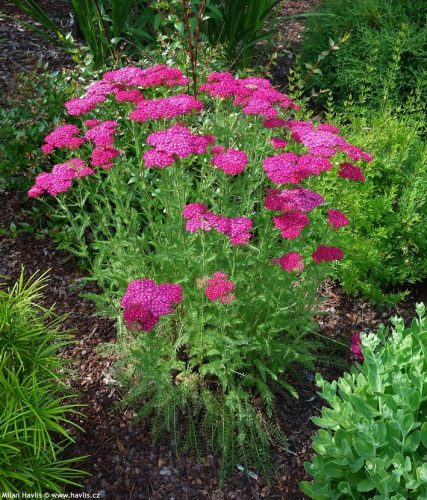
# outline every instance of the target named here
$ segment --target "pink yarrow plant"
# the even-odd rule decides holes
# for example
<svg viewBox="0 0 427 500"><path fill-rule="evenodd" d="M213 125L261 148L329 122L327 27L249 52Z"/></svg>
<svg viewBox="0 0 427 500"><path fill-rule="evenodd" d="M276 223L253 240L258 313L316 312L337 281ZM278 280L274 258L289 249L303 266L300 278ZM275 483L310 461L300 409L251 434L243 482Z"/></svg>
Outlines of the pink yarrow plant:
<svg viewBox="0 0 427 500"><path fill-rule="evenodd" d="M309 242L320 219L337 230L348 225L350 221L344 213L335 209L322 209L326 199L319 193L303 186L306 181L321 175L336 175L335 155L341 155L337 177L361 182L366 179L360 166L350 162L369 162L373 157L347 141L336 126L295 119L294 114L301 108L287 96L275 89L267 79L254 77L238 78L227 72L212 72L200 87L201 97L196 98L183 90L190 81L179 69L158 65L147 69L131 66L106 72L101 79L88 86L84 94L67 102L65 107L71 117L83 117L82 129L72 123L62 125L46 136L42 151L48 155L57 149L71 150L79 155L38 175L28 195L34 198L46 193L55 196L65 194L80 178L89 176L103 183L102 170L121 171L124 161L134 161L137 169L134 179L145 179L149 169L156 180L167 167L169 183L164 200L167 215L173 210L179 211L187 242L197 242L202 233L219 233L228 237L229 247L256 248L266 264L275 264L287 274L294 272L305 273L313 265L344 259L344 251L329 241L335 232L329 232L326 240L315 245ZM121 302L126 323L147 331L152 330L162 316L172 314L173 306L182 301L182 288L178 285L158 285L148 278L132 282ZM241 134L217 137L215 129L204 128L203 133L195 127L197 119L212 111L205 104L212 99L228 109L225 116L238 112L260 129L257 133L269 154L262 157L244 139L246 131L243 124ZM231 293L235 286L226 273L214 272L205 289L208 299L224 303L237 300ZM141 133L132 140L132 154L128 152L125 138L129 130ZM224 188L226 181L230 186L237 185L241 191L233 198ZM251 194L251 189L261 197L258 201L245 202L246 191ZM146 205L158 196L146 186ZM122 105L125 113L115 112L113 120L105 111L112 107L120 110ZM272 258L274 245L285 250L279 258ZM205 178L207 191L202 193L196 182L203 184ZM297 142L304 150L298 154L292 149ZM232 199L241 210L229 210ZM231 199L216 200L216 192ZM271 154L272 148L287 151ZM222 170L227 177L222 176L214 170ZM251 178L257 175L253 190ZM164 304L164 309L156 308L156 304ZM180 183L187 186L181 193Z"/></svg>
<svg viewBox="0 0 427 500"><path fill-rule="evenodd" d="M117 321L120 333L114 346L119 360L117 371L132 388L129 400L143 401L145 411L154 412L160 429L169 429L185 416L207 423L220 450L226 440L238 450L238 435L258 436L262 447L271 440L262 407L272 412L274 397L271 387L280 385L294 394L287 375L294 364L314 366L316 325L314 321L318 288L336 263L345 257L339 241L351 221L346 207L331 206L326 196L317 191L319 176L342 184L343 189L357 189L365 178L364 166L371 158L369 154L347 141L336 126L297 119L300 107L263 77L238 78L227 72L212 72L200 87L197 98L187 93L188 78L178 69L160 65L149 68L130 66L106 72L102 77L64 105L72 123L62 124L46 136L43 149L46 166L54 155L54 167L38 174L27 195L33 198L48 195L56 197L65 246L91 265L92 277L102 288L96 302ZM351 350L361 360L360 343L355 337ZM256 455L246 457L247 463L258 467Z"/></svg>

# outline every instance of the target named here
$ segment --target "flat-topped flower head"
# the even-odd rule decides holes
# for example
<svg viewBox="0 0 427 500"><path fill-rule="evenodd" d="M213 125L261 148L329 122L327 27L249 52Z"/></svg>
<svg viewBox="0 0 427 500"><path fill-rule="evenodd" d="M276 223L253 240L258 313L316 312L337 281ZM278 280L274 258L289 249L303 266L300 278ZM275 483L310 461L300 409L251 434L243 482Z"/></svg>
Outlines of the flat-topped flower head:
<svg viewBox="0 0 427 500"><path fill-rule="evenodd" d="M287 121L282 118L278 118L277 117L273 118L268 118L264 120L263 125L266 128L275 128L282 127L286 126L287 122Z"/></svg>
<svg viewBox="0 0 427 500"><path fill-rule="evenodd" d="M229 149L224 152L218 154L212 158L211 163L215 166L223 170L225 174L233 176L243 172L248 162L248 158L245 152L237 149Z"/></svg>
<svg viewBox="0 0 427 500"><path fill-rule="evenodd" d="M121 305L124 310L124 318L129 328L144 330L148 331L152 330L159 320L161 316L173 313L173 306L182 302L182 287L177 284L168 284L170 283L157 284L150 279L133 280L128 286L125 294L121 300Z"/></svg>
<svg viewBox="0 0 427 500"><path fill-rule="evenodd" d="M339 247L331 246L320 245L312 254L313 261L317 263L334 261L335 260L340 260L344 258L344 253Z"/></svg>
<svg viewBox="0 0 427 500"><path fill-rule="evenodd" d="M270 142L273 147L277 149L285 148L287 144L287 141L284 139L280 137L272 137Z"/></svg>
<svg viewBox="0 0 427 500"><path fill-rule="evenodd" d="M269 118L274 118L278 116L278 110L267 100L260 98L251 98L247 104L243 107L242 112L249 115L259 115L263 116L268 119Z"/></svg>
<svg viewBox="0 0 427 500"><path fill-rule="evenodd" d="M244 217L238 217L234 218L229 218L229 227L225 233L230 239L231 245L244 245L248 244L251 237L251 232L253 224L252 220L248 218Z"/></svg>
<svg viewBox="0 0 427 500"><path fill-rule="evenodd" d="M276 259L272 259L272 263L280 265L284 270L288 272L297 271L303 271L304 265L301 254L294 252L290 252Z"/></svg>
<svg viewBox="0 0 427 500"><path fill-rule="evenodd" d="M94 170L87 166L86 162L84 160L76 158L71 158L73 159L68 160L61 165L72 170L76 173L76 177L85 177L94 174L95 172ZM52 171L53 172L57 166L56 165Z"/></svg>
<svg viewBox="0 0 427 500"><path fill-rule="evenodd" d="M74 179L88 176L94 174L94 170L87 166L86 162L84 160L77 158L72 158L63 163L55 165L50 173L44 172L36 176L35 183L28 192L28 196L31 198L36 198L45 193L56 196L67 191L71 188Z"/></svg>
<svg viewBox="0 0 427 500"><path fill-rule="evenodd" d="M142 88L164 86L171 87L177 85L187 85L190 81L178 68L171 68L165 65L157 65L149 68L143 69L133 66L128 66L120 69L107 72L103 75L103 80L116 83L121 83L130 86L137 86Z"/></svg>
<svg viewBox="0 0 427 500"><path fill-rule="evenodd" d="M91 160L91 166L99 166L105 169L109 169L113 167L112 160L116 157L120 155L120 151L111 146L98 146L92 151Z"/></svg>
<svg viewBox="0 0 427 500"><path fill-rule="evenodd" d="M28 196L31 198L36 198L45 193L56 196L67 191L71 188L73 180L78 176L76 169L66 164L59 164L54 166L51 173L44 172L36 176L35 183L28 192Z"/></svg>
<svg viewBox="0 0 427 500"><path fill-rule="evenodd" d="M358 147L348 143L341 147L341 151L345 152L352 161L364 160L364 161L368 162L372 161L373 157L373 156Z"/></svg>
<svg viewBox="0 0 427 500"><path fill-rule="evenodd" d="M86 98L94 96L106 96L110 94L115 94L124 89L124 85L112 83L107 81L99 80L89 85L84 96Z"/></svg>
<svg viewBox="0 0 427 500"><path fill-rule="evenodd" d="M286 124L292 133L292 138L306 146L311 154L322 156L329 158L335 155L337 151L337 149L347 144L345 140L335 132L335 128L327 127L321 127L315 128L312 122L292 120Z"/></svg>
<svg viewBox="0 0 427 500"><path fill-rule="evenodd" d="M67 124L61 126L57 128L47 135L44 139L45 144L41 148L43 153L47 154L51 153L54 149L59 148L77 149L86 141L79 137L80 129L75 125Z"/></svg>
<svg viewBox="0 0 427 500"><path fill-rule="evenodd" d="M211 152L214 154L219 154L223 153L227 151L227 148L223 146L219 145L214 145L213 147L212 145Z"/></svg>
<svg viewBox="0 0 427 500"><path fill-rule="evenodd" d="M187 204L183 210L182 214L184 218L189 219L205 214L208 210L208 209L207 205L199 203L189 203L191 204Z"/></svg>
<svg viewBox="0 0 427 500"><path fill-rule="evenodd" d="M348 179L355 181L364 182L366 179L361 169L358 167L352 164L345 162L341 164L340 165L340 170L338 175L343 178Z"/></svg>
<svg viewBox="0 0 427 500"><path fill-rule="evenodd" d="M243 113L248 114L260 115L268 119L276 118L278 114L277 106L284 109L301 109L289 97L281 93L274 88L267 79L251 77L242 79L236 78L230 73L211 73L207 79L207 83L200 86L200 91L208 94L213 97L226 98L234 98L233 104L244 107L242 109Z"/></svg>
<svg viewBox="0 0 427 500"><path fill-rule="evenodd" d="M70 116L79 116L85 114L94 109L102 102L106 101L106 95L91 95L93 96L79 98L75 98L68 101L64 105L67 111Z"/></svg>
<svg viewBox="0 0 427 500"><path fill-rule="evenodd" d="M273 156L268 157L263 160L263 167L268 178L273 182L277 184L300 184L302 180L312 175L318 175L324 171L331 170L332 166L331 162L326 158L318 157L309 154L299 155L292 152L288 152Z"/></svg>
<svg viewBox="0 0 427 500"><path fill-rule="evenodd" d="M157 168L162 169L166 167L171 166L175 163L175 158L173 154L162 151L157 149L149 150L144 152L143 158L144 162L144 166L148 168L153 167Z"/></svg>
<svg viewBox="0 0 427 500"><path fill-rule="evenodd" d="M328 217L328 223L332 226L337 229L341 227L345 226L349 224L349 221L347 217L340 211L331 209L327 211Z"/></svg>
<svg viewBox="0 0 427 500"><path fill-rule="evenodd" d="M215 142L215 137L210 135L200 135L192 134L188 128L178 124L167 129L152 133L147 138L146 143L155 147L155 151L159 151L170 154L182 159L194 154L204 154L209 144ZM150 159L150 164L145 166L155 166L153 160L153 153L147 157ZM146 159L145 154L143 159Z"/></svg>
<svg viewBox="0 0 427 500"><path fill-rule="evenodd" d="M355 357L358 362L362 363L364 360L364 356L361 347L361 337L360 332L355 332L352 337L351 340L350 350Z"/></svg>
<svg viewBox="0 0 427 500"><path fill-rule="evenodd" d="M119 69L106 72L103 76L103 80L107 82L119 83L130 86L138 86L144 82L144 70L138 67L132 66L128 66Z"/></svg>
<svg viewBox="0 0 427 500"><path fill-rule="evenodd" d="M199 229L207 231L211 230L213 226L209 221L207 217L208 212L208 208L206 205L199 203L192 203L186 205L183 210L182 214L185 219L187 219L186 224L186 230L190 232L197 232Z"/></svg>
<svg viewBox="0 0 427 500"><path fill-rule="evenodd" d="M173 96L148 100L148 99L141 101L133 112L129 116L130 119L140 122L144 122L150 120L169 119L196 111L201 111L203 108L203 103L192 96L187 94L179 94Z"/></svg>
<svg viewBox="0 0 427 500"><path fill-rule="evenodd" d="M292 120L287 122L287 127L292 131L292 138L307 147L311 154L330 158L335 155L338 150L347 154L349 158L355 161L361 159L368 161L372 161L372 156L355 146L347 142L343 137L339 135L340 130L335 126L328 124L322 124L315 128L312 122L304 121Z"/></svg>
<svg viewBox="0 0 427 500"><path fill-rule="evenodd" d="M235 289L235 284L231 281L228 280L227 274L221 272L216 272L208 281L204 292L207 298L211 301L217 301L224 304L232 302L235 298L234 294L231 294L231 291Z"/></svg>
<svg viewBox="0 0 427 500"><path fill-rule="evenodd" d="M187 204L182 213L185 219L187 219L186 226L186 230L190 232L196 232L199 230L209 231L213 229L228 236L232 245L236 245L247 244L251 237L251 232L253 224L252 220L246 217L226 217L209 211L206 205L198 203Z"/></svg>
<svg viewBox="0 0 427 500"><path fill-rule="evenodd" d="M118 126L117 121L107 120L108 121L101 122L91 127L85 134L86 140L90 140L97 146L112 146L114 139L114 135Z"/></svg>
<svg viewBox="0 0 427 500"><path fill-rule="evenodd" d="M324 203L324 198L320 194L305 188L296 188L294 189L288 189L281 191L277 189L268 189L266 198L265 199L265 208L274 211L292 211L309 212Z"/></svg>
<svg viewBox="0 0 427 500"><path fill-rule="evenodd" d="M84 121L84 125L89 129L90 129L100 124L102 122L98 119L89 119Z"/></svg>
<svg viewBox="0 0 427 500"><path fill-rule="evenodd" d="M276 228L280 230L283 238L288 239L293 239L301 236L302 230L309 224L310 220L306 214L302 212L289 212L284 214L273 217L274 224Z"/></svg>
<svg viewBox="0 0 427 500"><path fill-rule="evenodd" d="M123 90L119 91L115 94L115 98L117 102L128 102L137 104L143 101L144 100L144 96L143 95L139 90L135 89L132 89L128 90Z"/></svg>

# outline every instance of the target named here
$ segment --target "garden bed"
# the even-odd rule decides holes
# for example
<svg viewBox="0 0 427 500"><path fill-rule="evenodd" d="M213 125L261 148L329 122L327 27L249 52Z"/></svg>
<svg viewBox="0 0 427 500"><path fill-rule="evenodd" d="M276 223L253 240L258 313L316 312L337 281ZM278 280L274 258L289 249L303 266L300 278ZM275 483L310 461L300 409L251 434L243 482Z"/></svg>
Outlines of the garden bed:
<svg viewBox="0 0 427 500"><path fill-rule="evenodd" d="M56 249L44 221L35 228L31 210L33 206L19 192L0 192L0 273L7 284L12 284L19 276L22 266L27 277L36 272L50 274L45 294L45 306L54 305L58 313L67 315L63 328L72 331L75 341L60 352L76 374L67 382L79 393L78 402L83 404L85 417L77 419L84 432L74 431L76 442L65 451L68 456L90 455L79 467L91 475L82 481L84 491L105 498L123 499L202 498L221 499L276 498L293 499L306 498L299 489L299 481L310 478L302 465L312 456L311 439L317 429L310 419L319 413L324 401L317 395L313 372L300 368L298 380L291 380L299 395L298 400L281 390L275 392L275 418L289 441L289 450L277 447L272 452L276 473L270 484L260 477L257 470L245 471L237 468L221 488L218 477L219 461L209 451L199 456L192 452L174 453L169 435L165 434L158 442L153 443L150 418L135 422L134 408L119 406L125 393L115 381L114 356L101 355L99 347L116 340L116 326L112 320L98 316L95 304L82 296L85 292L98 293L97 286L87 280L88 276L75 257ZM389 324L391 316L398 315L409 321L414 315L415 303L427 299L424 284L414 287L411 297L397 307L376 307L365 300L348 296L337 283L326 281L318 291L321 304L316 320L324 337L349 346L352 335L357 331L376 331L380 323ZM35 62L42 56L52 70L72 65L70 58L46 43L41 43L16 23L0 13L0 39L7 36L0 75L1 95L16 92L14 73L34 71ZM302 19L286 20L279 18L278 25L284 37L273 73L276 85L283 87L297 51L303 25ZM318 371L328 380L336 379L353 361L349 349L337 348L335 353L330 346L322 355L331 361L318 364ZM41 3L63 27L69 23L68 2L45 0ZM284 3L280 16L290 15L313 10L319 0L292 0ZM4 4L2 14L17 15L17 10L10 4ZM81 492L76 488L68 488L69 492ZM340 366L335 363L337 359L343 360Z"/></svg>

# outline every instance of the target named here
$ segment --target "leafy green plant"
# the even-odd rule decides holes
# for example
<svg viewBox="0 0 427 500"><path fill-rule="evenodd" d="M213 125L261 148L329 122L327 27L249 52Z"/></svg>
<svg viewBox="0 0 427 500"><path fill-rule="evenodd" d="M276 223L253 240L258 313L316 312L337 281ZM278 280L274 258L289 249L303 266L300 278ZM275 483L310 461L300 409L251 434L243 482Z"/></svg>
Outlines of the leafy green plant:
<svg viewBox="0 0 427 500"><path fill-rule="evenodd" d="M34 72L20 75L17 81L20 91L15 95L5 95L0 110L0 189L4 190L24 188L28 187L28 179L32 177L43 160L43 156L40 150L40 142L47 131L52 122L57 123L61 118L64 101L70 96L75 83L73 70L56 71L50 72L47 64L39 63ZM81 66L79 70L79 77L84 70Z"/></svg>
<svg viewBox="0 0 427 500"><path fill-rule="evenodd" d="M276 0L261 0L254 2L250 0L207 0L206 5L206 20L203 29L211 43L220 43L225 46L227 59L234 67L250 67L256 44L272 38L274 33L275 16L280 2ZM271 25L265 30L267 19Z"/></svg>
<svg viewBox="0 0 427 500"><path fill-rule="evenodd" d="M79 427L69 419L69 415L77 413L78 405L71 403L72 394L64 382L67 373L57 351L69 343L69 336L61 331L62 318L55 315L53 308L47 309L40 305L41 293L45 283L45 276L32 277L25 283L22 271L19 280L12 289L7 291L0 289L0 434L2 438L0 444L0 491L5 492L61 492L65 484L79 485L75 482L85 474L71 466L85 457L61 459L61 454L67 446L74 441L71 429Z"/></svg>
<svg viewBox="0 0 427 500"><path fill-rule="evenodd" d="M342 498L363 499L424 499L427 495L427 326L424 305L418 304L416 308L418 316L407 329L402 319L394 318L392 332L381 325L377 334L362 335L362 350L365 360L351 374L347 373L337 381L327 382L320 375L316 375L316 382L329 406L323 408L321 416L312 419L320 428L313 440L314 458L305 464L306 470L315 479L311 482L301 482L301 490L310 497L319 500L330 500Z"/></svg>
<svg viewBox="0 0 427 500"><path fill-rule="evenodd" d="M343 243L348 258L337 266L339 279L349 293L360 294L377 303L394 303L403 297L408 284L423 280L427 274L427 178L425 174L425 167L427 160L427 149L423 137L425 122L423 106L415 99L403 109L387 108L378 111L370 110L352 102L348 102L344 111L331 115L332 121L343 124L346 135L373 153L374 160L363 169L366 180L362 186L353 185L343 194L338 184L321 178L322 189L334 205L340 208L350 207L351 223L343 235Z"/></svg>
<svg viewBox="0 0 427 500"><path fill-rule="evenodd" d="M160 25L161 15L153 10L147 0L71 0L71 4L76 21L96 68L101 68L109 62L117 62L124 50L123 43L127 48L129 54L134 55L141 51L147 44L154 41L156 32ZM19 21L24 25L52 43L64 49L69 53L79 62L83 61L82 52L70 33L65 33L49 16L35 0L12 0L13 3L29 15L45 29L41 29L32 24Z"/></svg>
<svg viewBox="0 0 427 500"><path fill-rule="evenodd" d="M391 103L402 104L417 87L422 87L424 101L427 90L426 84L425 51L427 40L426 14L427 10L424 2L408 2L404 0L395 0L388 2L380 0L362 0L355 2L349 2L345 0L325 0L319 4L318 11L328 15L320 18L312 17L308 18L301 51L302 64L314 64L319 54L328 48L328 39L338 40L346 34L350 34L350 38L340 49L321 61L317 68L317 74L312 74L306 85L308 91L330 88L337 105L342 105L350 93L357 99L362 93L366 98L366 103L375 107L387 100ZM326 95L321 93L317 97L318 102L326 103Z"/></svg>

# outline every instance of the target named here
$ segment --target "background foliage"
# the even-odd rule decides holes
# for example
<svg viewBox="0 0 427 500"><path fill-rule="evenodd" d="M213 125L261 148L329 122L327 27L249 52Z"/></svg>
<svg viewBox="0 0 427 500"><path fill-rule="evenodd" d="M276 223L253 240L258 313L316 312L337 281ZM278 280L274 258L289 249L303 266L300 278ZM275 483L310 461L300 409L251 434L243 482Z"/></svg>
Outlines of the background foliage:
<svg viewBox="0 0 427 500"><path fill-rule="evenodd" d="M315 380L329 406L323 408L321 416L312 419L321 428L314 437L312 446L316 454L305 466L314 481L301 483L302 491L313 499L328 500L343 498L364 499L421 499L427 495L427 330L424 305L417 304L418 316L407 329L402 318L394 318L391 334L383 325L376 334L362 335L362 349L365 359L351 374L347 373L337 381L327 382L319 374Z"/></svg>
<svg viewBox="0 0 427 500"><path fill-rule="evenodd" d="M80 68L78 74L74 70L50 71L47 65L40 62L34 73L22 74L17 82L20 90L16 96L9 95L4 97L4 106L0 108L0 189L6 190L13 189L27 189L30 180L42 167L46 160L40 149L40 144L52 123L59 123L63 115L63 104L72 94L78 78L84 78L85 69Z"/></svg>
<svg viewBox="0 0 427 500"><path fill-rule="evenodd" d="M344 112L333 117L332 121L343 122L345 132L351 139L373 153L374 159L364 170L366 181L363 185L355 185L344 194L338 185L332 182L323 182L322 187L332 202L340 208L348 207L351 223L346 232L343 244L346 250L347 259L338 265L338 276L349 293L361 293L370 300L379 303L394 302L403 296L402 292L408 284L423 280L427 274L427 176L425 172L427 161L427 147L423 138L424 124L424 110L408 107L399 114L394 108L374 111L351 104Z"/></svg>
<svg viewBox="0 0 427 500"><path fill-rule="evenodd" d="M10 291L0 289L0 434L2 438L0 444L0 491L19 493L23 491L30 493L61 492L66 484L77 485L76 481L85 474L71 467L76 462L83 458L61 459L61 454L69 443L74 442L72 431L78 426L69 420L70 415L77 412L77 405L70 403L73 394L65 383L67 373L57 351L69 342L69 336L60 330L62 318L55 315L53 309L47 309L40 305L41 293L45 283L44 277L32 277L25 284L22 273L20 279Z"/></svg>
<svg viewBox="0 0 427 500"><path fill-rule="evenodd" d="M373 108L385 100L401 105L416 88L421 87L424 101L427 94L426 71L425 62L427 51L427 27L426 23L427 9L425 2L413 2L405 0L360 0L353 2L342 0L325 0L319 4L318 10L329 15L322 17L312 17L308 18L301 50L302 63L314 63L319 54L328 48L328 39L338 40L347 33L351 34L348 41L341 45L340 49L321 61L318 67L322 74L314 74L307 82L307 90L331 89L336 103L341 104L351 93L356 101L362 94ZM325 104L326 100L324 94L319 94L318 102Z"/></svg>

